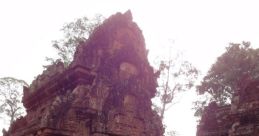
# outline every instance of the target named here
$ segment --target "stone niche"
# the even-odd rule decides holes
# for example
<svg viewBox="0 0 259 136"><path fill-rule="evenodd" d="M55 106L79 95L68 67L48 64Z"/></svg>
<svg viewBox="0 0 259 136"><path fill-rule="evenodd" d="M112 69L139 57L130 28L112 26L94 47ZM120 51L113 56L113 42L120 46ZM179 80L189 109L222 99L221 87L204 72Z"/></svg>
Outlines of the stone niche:
<svg viewBox="0 0 259 136"><path fill-rule="evenodd" d="M127 11L125 14L118 13L113 15L104 21L103 24L96 28L85 43L79 45L74 56L74 60L66 69L62 62L57 62L48 68L40 75L36 78L28 88L24 87L24 92L23 103L27 111L27 115L16 120L10 127L8 131L3 131L3 136L163 136L163 130L162 122L156 112L151 109L151 98L155 96L157 84L154 72L147 59L147 51L145 47L144 38L141 31L138 27L132 20L131 12Z"/></svg>
<svg viewBox="0 0 259 136"><path fill-rule="evenodd" d="M242 89L241 89L234 94L231 104L224 106L218 106L215 102L210 104L206 107L199 124L197 128L197 136L259 136L259 79L246 84Z"/></svg>

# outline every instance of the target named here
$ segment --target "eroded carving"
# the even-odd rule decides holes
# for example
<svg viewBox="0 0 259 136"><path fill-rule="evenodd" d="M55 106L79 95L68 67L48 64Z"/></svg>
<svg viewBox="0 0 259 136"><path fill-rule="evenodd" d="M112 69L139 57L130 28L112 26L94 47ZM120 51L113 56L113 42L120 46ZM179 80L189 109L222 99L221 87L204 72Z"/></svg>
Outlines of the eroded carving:
<svg viewBox="0 0 259 136"><path fill-rule="evenodd" d="M151 108L151 98L155 96L156 86L156 77L152 68L148 62L143 35L137 25L132 20L130 10L124 14L118 13L112 16L96 29L87 41L78 46L72 64L65 69L63 63L57 62L53 65L48 67L45 71L35 79L29 89L25 87L23 101L28 114L24 117L14 122L11 126L9 130L4 132L4 136L44 136L48 135L71 136L111 136L109 135L123 136L127 135L134 136L163 136L163 130L162 122L156 113Z"/></svg>

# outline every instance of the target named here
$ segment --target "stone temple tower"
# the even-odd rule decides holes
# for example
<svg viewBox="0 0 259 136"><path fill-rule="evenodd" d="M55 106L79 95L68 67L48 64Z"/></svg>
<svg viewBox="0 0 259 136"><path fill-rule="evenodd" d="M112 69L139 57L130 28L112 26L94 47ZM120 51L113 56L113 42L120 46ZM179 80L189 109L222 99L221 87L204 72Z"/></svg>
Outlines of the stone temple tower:
<svg viewBox="0 0 259 136"><path fill-rule="evenodd" d="M105 20L104 23L95 29L86 42L79 45L74 56L73 62L66 69L62 62L57 62L48 68L31 83L30 87L24 87L24 92L23 103L27 111L27 115L16 120L10 127L8 131L3 131L4 136L163 136L163 127L160 119L156 112L151 109L151 98L155 96L157 83L155 74L147 59L147 52L142 32L132 20L132 16L130 11L123 14L118 13Z"/></svg>

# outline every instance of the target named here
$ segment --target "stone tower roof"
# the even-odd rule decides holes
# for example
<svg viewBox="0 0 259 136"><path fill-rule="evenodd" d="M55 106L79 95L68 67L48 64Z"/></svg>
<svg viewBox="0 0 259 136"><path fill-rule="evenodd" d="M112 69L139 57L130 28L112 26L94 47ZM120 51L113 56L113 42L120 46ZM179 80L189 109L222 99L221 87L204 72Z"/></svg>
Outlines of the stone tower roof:
<svg viewBox="0 0 259 136"><path fill-rule="evenodd" d="M157 113L152 110L151 105L151 99L155 94L157 83L152 67L148 63L144 39L141 31L136 24L132 20L131 12L127 10L126 14L118 13L105 20L103 24L96 28L87 41L79 45L75 54L74 60L68 68L64 68L63 63L58 62L51 66L40 75L33 82L29 88L24 87L24 92L23 103L27 111L27 115L16 120L10 127L8 131L4 131L4 136L86 136L113 136L163 136L163 128L162 123Z"/></svg>

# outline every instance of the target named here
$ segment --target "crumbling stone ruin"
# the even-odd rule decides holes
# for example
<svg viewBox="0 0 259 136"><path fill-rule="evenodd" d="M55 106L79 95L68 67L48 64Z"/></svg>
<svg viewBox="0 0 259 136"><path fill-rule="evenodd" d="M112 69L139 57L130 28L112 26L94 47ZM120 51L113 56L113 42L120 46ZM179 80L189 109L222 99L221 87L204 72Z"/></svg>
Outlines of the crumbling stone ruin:
<svg viewBox="0 0 259 136"><path fill-rule="evenodd" d="M242 89L235 94L230 105L222 106L218 106L215 102L206 107L201 119L199 126L198 124L197 136L259 136L259 80L248 83L243 89Z"/></svg>
<svg viewBox="0 0 259 136"><path fill-rule="evenodd" d="M65 68L62 62L57 62L51 66L38 76L28 88L24 87L24 92L23 103L27 111L27 115L16 120L10 127L8 131L4 131L4 136L163 136L163 127L160 119L156 112L151 109L151 98L155 96L157 83L155 74L147 59L147 51L145 48L144 38L141 31L133 21L130 11L123 14L118 13L105 20L103 24L95 29L87 41L78 47L73 61L68 68Z"/></svg>

